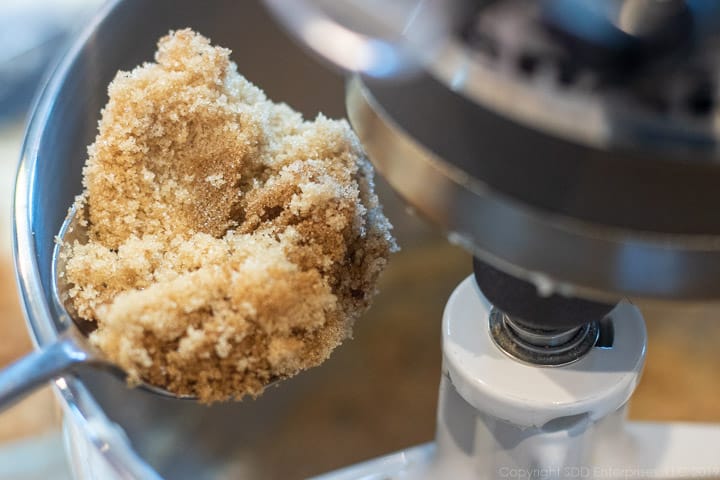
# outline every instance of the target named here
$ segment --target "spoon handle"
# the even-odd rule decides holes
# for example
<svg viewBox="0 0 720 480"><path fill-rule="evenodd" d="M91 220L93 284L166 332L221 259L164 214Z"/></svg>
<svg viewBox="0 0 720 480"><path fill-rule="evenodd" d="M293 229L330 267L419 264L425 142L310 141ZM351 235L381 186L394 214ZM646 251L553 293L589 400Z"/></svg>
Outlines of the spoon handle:
<svg viewBox="0 0 720 480"><path fill-rule="evenodd" d="M82 347L72 335L63 335L55 342L39 350L32 352L4 369L0 373L0 412L5 410L43 384L52 379L68 371L78 364L92 360L92 354L86 351Z"/></svg>

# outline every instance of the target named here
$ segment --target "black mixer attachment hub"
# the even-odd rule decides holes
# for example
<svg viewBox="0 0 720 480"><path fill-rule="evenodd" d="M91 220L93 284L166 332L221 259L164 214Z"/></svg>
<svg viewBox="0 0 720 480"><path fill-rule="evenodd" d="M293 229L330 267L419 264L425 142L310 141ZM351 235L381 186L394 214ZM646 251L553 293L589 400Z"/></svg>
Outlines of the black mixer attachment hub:
<svg viewBox="0 0 720 480"><path fill-rule="evenodd" d="M553 366L565 365L581 358L595 346L611 346L612 322L606 318L615 305L570 297L558 294L540 295L537 285L507 274L475 258L474 263L474 276L480 289L493 306L490 316L490 329L493 339L500 349L514 358L534 365Z"/></svg>
<svg viewBox="0 0 720 480"><path fill-rule="evenodd" d="M488 300L497 308L509 315L517 322L530 328L548 330L576 328L590 322L602 319L614 308L615 304L605 303L561 295L556 293L548 295L540 295L537 285L505 273L476 258L473 262L475 278L479 287Z"/></svg>

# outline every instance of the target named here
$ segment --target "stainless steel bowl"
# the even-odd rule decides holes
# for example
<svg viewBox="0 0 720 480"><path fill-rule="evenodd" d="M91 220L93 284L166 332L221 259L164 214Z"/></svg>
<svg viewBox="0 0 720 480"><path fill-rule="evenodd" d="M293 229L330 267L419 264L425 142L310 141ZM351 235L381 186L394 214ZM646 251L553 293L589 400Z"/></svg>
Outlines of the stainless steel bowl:
<svg viewBox="0 0 720 480"><path fill-rule="evenodd" d="M458 281L471 270L469 258L406 213L403 205L381 181L379 190L405 251L397 255L386 273L374 309L357 323L355 340L340 348L326 364L270 390L259 399L211 406L165 399L126 387L122 381L101 372L85 372L56 380L74 439L69 446L81 456L89 453L74 445L79 434L111 473L119 478L154 478L156 473L168 478L296 478L313 475L432 438L437 386L440 370L440 315L447 295ZM232 48L240 70L274 99L285 101L311 117L319 111L335 117L344 115L344 80L323 68L292 43L257 2L222 0L199 2L193 0L111 1L94 19L54 71L38 99L27 131L15 194L15 259L29 328L36 343L43 346L57 338L59 318L51 300L51 258L54 238L75 195L81 191L81 169L106 97L106 87L118 69L127 69L151 59L157 39L172 29L189 26L210 37L215 43Z"/></svg>

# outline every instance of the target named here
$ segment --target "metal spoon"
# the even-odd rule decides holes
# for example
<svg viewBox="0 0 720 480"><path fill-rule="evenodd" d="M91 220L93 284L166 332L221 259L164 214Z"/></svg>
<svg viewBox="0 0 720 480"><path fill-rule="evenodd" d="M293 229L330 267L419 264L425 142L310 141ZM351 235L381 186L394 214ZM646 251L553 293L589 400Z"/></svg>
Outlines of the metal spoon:
<svg viewBox="0 0 720 480"><path fill-rule="evenodd" d="M77 241L84 243L87 239L86 227L82 226L75 205L69 211L58 235L59 240L55 246L52 259L53 297L61 313L61 323L65 325L65 329L55 342L22 358L0 372L0 411L3 411L48 381L74 371L80 365L88 365L105 369L124 379L126 375L124 371L110 361L96 348L89 343L87 335L97 327L94 323L79 319L72 305L68 293L70 286L64 276L65 265L62 253L64 245ZM177 395L162 388L145 383L141 383L138 388L163 396L172 398L195 399L195 397L186 395Z"/></svg>

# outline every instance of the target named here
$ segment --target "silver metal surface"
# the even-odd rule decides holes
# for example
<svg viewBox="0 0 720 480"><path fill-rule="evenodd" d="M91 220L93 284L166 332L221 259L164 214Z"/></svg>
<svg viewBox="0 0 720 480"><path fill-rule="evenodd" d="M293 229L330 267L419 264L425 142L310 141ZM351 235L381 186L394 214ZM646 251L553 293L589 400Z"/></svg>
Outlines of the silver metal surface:
<svg viewBox="0 0 720 480"><path fill-rule="evenodd" d="M546 14L556 21L558 27L600 45L606 44L610 48L617 48L613 43L618 43L612 33L611 28L623 33L633 39L651 38L657 33L664 30L668 22L672 22L687 6L687 0L609 0L599 3L592 0L540 0L546 9Z"/></svg>
<svg viewBox="0 0 720 480"><path fill-rule="evenodd" d="M686 7L686 0L609 0L600 4L591 0L505 0L490 2L407 0L396 2L390 7L379 2L308 0L263 0L292 35L316 54L342 70L379 78L387 78L424 69L443 83L447 88L505 117L559 137L602 148L612 146L658 148L658 137L662 137L662 148L718 152L718 125L709 118L698 119L678 111L665 112L643 106L633 98L635 93L623 88L606 88L598 85L594 73L586 70L561 81L562 56L542 21L544 12L569 30L588 36L602 31L601 21L634 38L643 38L673 19L674 13ZM710 1L693 2L692 15L697 24L720 15L719 8ZM471 27L478 29L492 46L490 55L468 44L461 31ZM711 70L717 61L715 56L693 53L685 58L698 76L703 66ZM532 56L538 64L531 72L518 71L524 56ZM668 86L663 92L672 103L681 100ZM686 79L681 67L662 73ZM718 41L704 37L706 50L712 50ZM706 156L694 160L715 162ZM473 16L479 12L477 24L473 26ZM676 85L676 89L694 85Z"/></svg>
<svg viewBox="0 0 720 480"><path fill-rule="evenodd" d="M714 81L713 73L718 62L716 51L719 40L716 36L699 37L695 50L681 52L681 60L666 61L661 70L649 70L634 76L629 73L617 83L605 80L601 70L584 65L569 52L562 51L562 44L548 32L542 19L544 9L561 12L563 25L587 35L602 29L590 27L601 18L620 29L635 30L638 36L637 16L645 14L641 22L646 28L675 11L683 1L609 0L605 2L562 0L525 1L504 0L484 8L472 28L481 33L494 50L491 54L484 53L457 36L449 36L427 67L428 71L451 90L505 118L568 141L598 148L644 149L655 153L647 161L670 156L668 152L692 152L692 162L717 164L719 130L713 110L698 115L688 103L692 93L699 85ZM704 7L715 2L695 2L693 17L699 24L704 16L718 19L718 6ZM646 102L644 96L657 96L657 102ZM533 68L523 68L523 63L530 60Z"/></svg>
<svg viewBox="0 0 720 480"><path fill-rule="evenodd" d="M348 0L331 1L323 0L263 0L287 30L319 56L342 69L380 78L389 78L411 74L417 71L427 59L433 56L436 49L449 35L459 1L417 0L404 0L388 3L381 0L368 1Z"/></svg>
<svg viewBox="0 0 720 480"><path fill-rule="evenodd" d="M69 421L73 422L120 478L141 479L291 478L308 477L432 439L440 364L439 322L446 298L458 282L470 272L470 259L417 219L406 214L405 206L379 177L376 185L403 251L390 263L373 309L356 324L355 339L338 349L325 364L266 391L261 398L210 406L170 399L127 387L125 381L106 371L88 368L55 381ZM227 0L200 2L193 0L126 0L107 3L58 66L37 101L27 132L18 174L13 207L15 260L25 313L33 340L42 348L57 340L65 325L52 297L52 256L55 238L76 195L81 192L81 171L86 158L86 148L95 137L100 110L107 100L107 86L119 69L128 69L152 59L157 40L171 29L191 27L211 38L212 42L232 49L239 71L262 88L273 100L284 101L313 119L319 111L334 119L344 116L343 80L306 55L279 27L260 2ZM434 282L425 282L423 273L432 264ZM402 384L407 390L390 388ZM428 352L418 359L417 351Z"/></svg>
<svg viewBox="0 0 720 480"><path fill-rule="evenodd" d="M356 77L348 83L346 101L349 117L376 168L412 206L448 233L450 238L493 266L536 284L541 291L616 301L623 296L638 297L657 300L714 301L720 298L720 238L714 235L687 235L640 232L588 222L549 212L496 191L494 186L481 181L436 154L390 117L361 79ZM452 120L443 116L438 104L438 137L443 135L442 127ZM494 152L477 151L475 155L478 162ZM572 197L583 202L583 192L574 192ZM494 136L498 132L478 132L478 136Z"/></svg>
<svg viewBox="0 0 720 480"><path fill-rule="evenodd" d="M72 285L66 281L64 267L67 254L63 249L74 242L87 242L87 232L74 205L68 213L59 231L52 258L52 295L60 312L59 320L62 325L62 332L57 340L24 357L0 372L0 412L7 408L47 382L73 371L83 364L105 369L123 378L125 374L113 364L99 351L90 344L87 336L96 326L91 322L85 322L78 319L69 296L69 291ZM193 399L189 396L176 395L164 389L146 383L142 383L137 387L154 394L172 398Z"/></svg>
<svg viewBox="0 0 720 480"><path fill-rule="evenodd" d="M498 348L510 357L530 365L552 367L567 365L576 362L586 355L596 344L600 334L599 322L594 321L579 327L566 330L544 331L528 328L514 321L505 313L493 307L489 316L490 331L493 341Z"/></svg>
<svg viewBox="0 0 720 480"><path fill-rule="evenodd" d="M599 70L581 65L577 71L566 70L569 51L544 27L541 8L564 2L507 0L476 3L479 13L471 29L482 34L488 51L471 46L466 33L456 30L438 40L416 76L390 82L356 78L348 85L347 106L351 120L377 168L413 207L448 233L449 238L498 268L560 293L614 301L624 296L664 301L713 302L720 300L720 287L715 280L720 274L720 221L711 206L720 202L719 131L712 87L706 87L718 65L718 38L700 27L719 15L709 2L693 2L688 14L697 21L699 40L694 50L664 60L647 71L610 81ZM632 25L640 3L649 10L654 2L616 2L609 22L639 38L649 35ZM684 2L667 2L651 12L659 30ZM354 57L351 47L338 53L339 58L324 57L342 68ZM348 27L346 16L329 19L340 27ZM312 50L318 46L298 34ZM289 28L296 33L303 29L296 25Z"/></svg>
<svg viewBox="0 0 720 480"><path fill-rule="evenodd" d="M96 360L88 347L86 338L76 330L72 329L61 336L59 340L41 350L30 353L0 371L0 412L12 406L36 389L44 385L55 378L68 373L81 364L94 363Z"/></svg>
<svg viewBox="0 0 720 480"><path fill-rule="evenodd" d="M504 321L507 327L513 331L513 333L526 343L538 347L555 347L566 346L580 331L583 327L578 327L566 329L554 330L540 330L526 327L516 322L509 316L505 314Z"/></svg>

